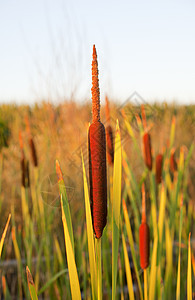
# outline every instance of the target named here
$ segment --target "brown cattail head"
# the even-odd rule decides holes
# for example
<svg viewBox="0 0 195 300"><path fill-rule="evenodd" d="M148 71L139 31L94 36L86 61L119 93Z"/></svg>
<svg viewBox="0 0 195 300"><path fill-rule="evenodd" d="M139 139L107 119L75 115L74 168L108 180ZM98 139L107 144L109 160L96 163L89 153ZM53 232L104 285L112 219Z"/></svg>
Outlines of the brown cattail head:
<svg viewBox="0 0 195 300"><path fill-rule="evenodd" d="M34 142L32 136L29 140L29 143L31 151L32 160L35 167L39 166L38 165L38 162L36 150Z"/></svg>
<svg viewBox="0 0 195 300"><path fill-rule="evenodd" d="M142 222L139 228L139 242L140 260L140 265L142 269L144 269L148 267L149 263L149 256L150 250L149 246L150 242L150 233L148 224L146 222L146 215L145 196L145 192L144 183L142 186Z"/></svg>
<svg viewBox="0 0 195 300"><path fill-rule="evenodd" d="M170 170L173 175L176 170L177 172L177 164L175 158L175 150L174 147L171 151L170 160Z"/></svg>
<svg viewBox="0 0 195 300"><path fill-rule="evenodd" d="M20 130L19 135L19 140L21 152L21 159L20 163L21 167L21 185L24 187L29 187L30 185L30 184L29 167L28 162L25 157L24 151L23 144L22 134Z"/></svg>
<svg viewBox="0 0 195 300"><path fill-rule="evenodd" d="M100 121L100 96L99 85L98 72L98 68L97 55L95 45L93 45L93 52L92 69L92 86L91 90L92 94L92 122L99 121Z"/></svg>
<svg viewBox="0 0 195 300"><path fill-rule="evenodd" d="M143 151L144 159L145 163L149 170L152 170L152 156L151 145L151 141L150 134L147 132L145 132L143 136Z"/></svg>
<svg viewBox="0 0 195 300"><path fill-rule="evenodd" d="M162 170L163 156L162 154L158 154L156 157L156 183L159 184L161 183L162 177Z"/></svg>
<svg viewBox="0 0 195 300"><path fill-rule="evenodd" d="M98 79L97 56L95 46L93 46L92 76L92 115L93 113L92 123L89 128L88 136L89 158L89 169L90 191L91 208L92 216L93 227L95 234L96 238L100 238L107 221L107 182L106 159L106 138L104 125L100 121L100 110L99 87Z"/></svg>
<svg viewBox="0 0 195 300"><path fill-rule="evenodd" d="M106 128L106 137L107 153L107 157L108 163L112 166L114 163L114 154L113 137L113 133L112 128L109 124Z"/></svg>

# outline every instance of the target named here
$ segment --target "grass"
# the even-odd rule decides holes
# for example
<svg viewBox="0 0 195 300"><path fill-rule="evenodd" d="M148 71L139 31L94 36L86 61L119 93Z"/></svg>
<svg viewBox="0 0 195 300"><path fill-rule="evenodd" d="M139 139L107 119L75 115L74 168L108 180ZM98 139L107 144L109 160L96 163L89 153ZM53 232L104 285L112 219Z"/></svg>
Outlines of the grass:
<svg viewBox="0 0 195 300"><path fill-rule="evenodd" d="M163 159L162 184L155 184L155 165L150 172L146 167L143 158L141 146L142 140L142 126L136 122L135 114L141 114L140 106L134 108L134 115L128 113L129 106L123 108L125 112L122 117L113 104L111 111L114 119L119 118L115 134L115 157L114 166L108 166L109 185L108 183L108 220L100 243L95 243L92 224L88 189L87 166L87 122L90 118L90 110L87 105L80 109L76 104L67 104L55 108L43 103L40 107L0 107L1 112L9 111L6 117L10 125L11 135L8 148L2 150L0 182L1 190L0 198L1 216L0 238L3 234L0 246L2 250L0 264L13 258L18 262L14 275L17 281L13 291L12 282L8 272L2 268L2 291L6 299L14 295L21 299L34 299L31 293L37 293L39 298L62 299L119 299L128 295L133 299L192 299L194 269L192 263L194 231L194 206L193 202L194 192L192 182L194 172L194 150L192 142L192 124L193 118L188 107L176 107L176 119L172 121L173 107L154 106L154 114L146 107L147 125L154 124L151 130L151 138L153 165L161 143L165 148ZM28 113L31 125L39 162L38 168L30 161L30 187L20 187L20 150L18 138L19 130L23 129L25 157L31 160L28 138L21 116ZM143 273L139 263L139 227L141 220L141 188L143 181L146 189L147 219L151 231L150 248L150 265ZM63 175L60 179L56 177L48 188L47 198L42 196L43 178L49 174L55 174L54 164L56 155L60 162ZM173 175L170 171L170 155L172 147L176 148L175 156L178 168ZM26 273L27 264L33 280L29 288ZM67 161L67 157L75 150L76 154L71 166ZM66 120L63 114L67 116L73 109L72 120ZM72 134L78 130L82 143ZM75 187L74 195L71 194L70 183ZM192 116L182 128L186 116ZM10 211L12 216L10 222L6 224ZM144 277L148 279L144 291ZM82 160L80 150L79 145L82 145ZM156 110L159 115L155 116Z"/></svg>

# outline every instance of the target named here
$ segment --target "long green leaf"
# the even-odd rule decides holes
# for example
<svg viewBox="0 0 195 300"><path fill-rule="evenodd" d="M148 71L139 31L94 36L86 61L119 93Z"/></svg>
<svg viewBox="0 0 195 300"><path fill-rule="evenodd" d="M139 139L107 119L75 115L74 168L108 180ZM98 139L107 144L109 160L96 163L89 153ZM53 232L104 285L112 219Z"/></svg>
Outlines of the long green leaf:
<svg viewBox="0 0 195 300"><path fill-rule="evenodd" d="M126 204L124 198L123 200L123 208L124 216L127 232L128 237L131 250L132 259L133 261L136 275L139 289L140 295L141 300L143 300L143 294L140 279L138 270L138 266L137 262L136 257L134 246L133 234L132 233L130 221L128 215Z"/></svg>
<svg viewBox="0 0 195 300"><path fill-rule="evenodd" d="M30 295L32 300L38 300L37 294L35 288L35 287L31 273L28 267L28 266L26 267L27 279L28 284Z"/></svg>
<svg viewBox="0 0 195 300"><path fill-rule="evenodd" d="M149 292L149 300L154 300L155 298L156 282L157 264L156 266L157 258L157 249L158 241L158 237L157 234L154 240L153 249L151 265L150 274Z"/></svg>
<svg viewBox="0 0 195 300"><path fill-rule="evenodd" d="M46 282L46 284L39 290L37 294L39 295L43 293L44 291L50 287L52 283L56 281L59 277L66 273L68 273L68 269L64 269L60 271L51 278L50 278L48 282Z"/></svg>
<svg viewBox="0 0 195 300"><path fill-rule="evenodd" d="M66 217L63 204L62 195L61 196L61 205L62 215L62 219L64 230L65 244L66 248L67 260L68 265L69 275L71 290L72 298L73 300L77 300L81 299L80 287L79 282L77 270L75 261L74 252L72 246L72 244L69 233L69 229L67 225Z"/></svg>
<svg viewBox="0 0 195 300"><path fill-rule="evenodd" d="M70 238L73 251L74 253L74 241L72 225L70 210L70 209L67 196L65 184L63 178L61 169L58 161L56 159L56 171L58 178L58 183L60 195L62 195L62 203L64 208L63 210L65 214L66 218L67 226Z"/></svg>
<svg viewBox="0 0 195 300"><path fill-rule="evenodd" d="M134 296L133 285L131 271L128 255L128 254L125 241L124 236L122 233L122 239L124 255L125 265L126 274L128 290L129 292L129 298L130 300L134 300L135 299Z"/></svg>
<svg viewBox="0 0 195 300"><path fill-rule="evenodd" d="M85 168L84 164L83 155L81 155L82 157L83 175L84 187L85 201L86 219L87 231L88 247L89 255L90 271L92 287L92 291L93 299L97 299L97 295L96 278L96 271L95 264L96 266L95 257L94 238L92 223L91 211L89 197L88 186L87 181Z"/></svg>
<svg viewBox="0 0 195 300"><path fill-rule="evenodd" d="M114 165L113 186L113 200L112 221L112 299L115 300L116 294L117 269L118 252L119 242L119 223L120 215L121 193L121 185L122 167L122 163L121 142L120 131L118 121L117 122L116 129L115 142Z"/></svg>
<svg viewBox="0 0 195 300"><path fill-rule="evenodd" d="M189 234L188 249L188 262L187 277L187 300L192 300L192 279L191 264L191 252L190 239L191 233Z"/></svg>
<svg viewBox="0 0 195 300"><path fill-rule="evenodd" d="M11 214L9 214L8 219L6 223L6 225L1 238L0 243L0 258L1 256L2 250L5 238L9 224L11 216Z"/></svg>

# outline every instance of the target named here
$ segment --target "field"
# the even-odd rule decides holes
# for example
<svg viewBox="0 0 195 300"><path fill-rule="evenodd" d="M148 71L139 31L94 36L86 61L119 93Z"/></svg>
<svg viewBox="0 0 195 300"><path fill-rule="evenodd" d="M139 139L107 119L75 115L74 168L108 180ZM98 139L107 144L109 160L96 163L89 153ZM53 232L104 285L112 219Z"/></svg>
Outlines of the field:
<svg viewBox="0 0 195 300"><path fill-rule="evenodd" d="M30 299L29 289L34 287L41 299L71 299L78 299L80 292L83 299L126 299L129 295L138 299L192 299L192 288L195 269L194 255L195 215L195 187L194 183L195 173L195 154L193 146L193 139L195 135L195 106L159 105L157 104L140 106L129 102L122 106L109 99L110 111L110 121L106 115L105 105L101 105L101 119L106 128L109 123L113 130L115 153L114 165L107 163L107 177L108 211L107 224L100 239L94 239L90 232L91 222L87 209L89 178L85 184L85 195L84 197L83 170L84 165L88 179L88 150L87 135L91 114L91 102L80 104L70 101L55 106L45 101L32 106L0 105L1 135L0 194L0 214L1 218L0 231L1 237L10 212L11 218L6 235L0 261L1 283L1 297L7 299ZM150 231L150 255L148 268L140 268L139 238L139 229L142 213L142 202L145 194L146 216ZM144 161L143 135L145 130L144 121L148 129L151 139L152 169L147 167L147 157ZM159 185L156 180L156 157L160 152L163 156L162 175ZM33 277L34 284L27 284L26 269L27 264ZM78 276L78 282L71 282L76 275L70 276L74 270ZM32 157L32 148L31 139L37 152ZM175 170L172 166L171 157L174 150L174 156ZM57 169L56 177L56 158L60 164ZM91 259L94 247L95 259ZM61 221L64 212L65 223ZM115 133L117 119L119 124ZM63 178L59 174L61 167ZM65 236L66 248L63 242ZM71 216L67 212L70 208ZM122 169L120 181L120 168ZM73 290L77 291L76 297ZM68 277L67 262L69 269ZM60 200L63 204L61 208Z"/></svg>

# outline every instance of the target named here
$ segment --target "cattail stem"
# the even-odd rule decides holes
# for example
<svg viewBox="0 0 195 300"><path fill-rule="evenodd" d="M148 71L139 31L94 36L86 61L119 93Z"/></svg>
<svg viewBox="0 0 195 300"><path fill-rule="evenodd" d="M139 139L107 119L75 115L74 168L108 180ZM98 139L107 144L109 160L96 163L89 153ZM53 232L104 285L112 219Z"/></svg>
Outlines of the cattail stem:
<svg viewBox="0 0 195 300"><path fill-rule="evenodd" d="M96 239L96 256L97 278L97 284L98 296L98 300L101 300L102 298L102 273L101 256L101 237L100 239Z"/></svg>
<svg viewBox="0 0 195 300"><path fill-rule="evenodd" d="M148 300L147 291L148 287L147 286L147 269L144 269L144 300Z"/></svg>
<svg viewBox="0 0 195 300"><path fill-rule="evenodd" d="M142 223L145 223L146 221L146 212L145 197L145 191L144 182L142 185Z"/></svg>

